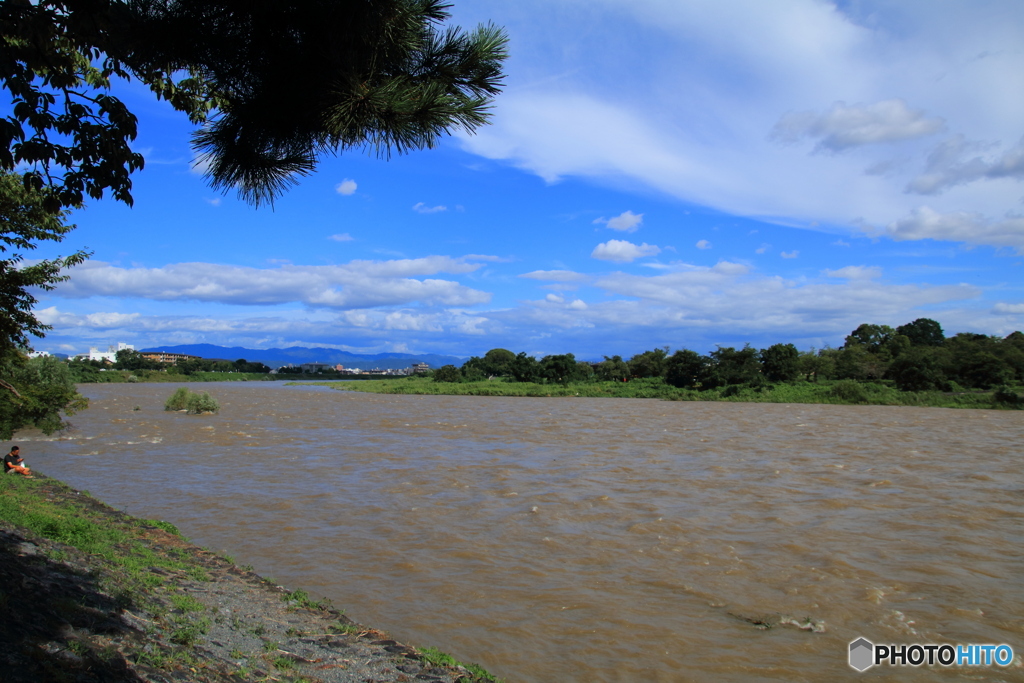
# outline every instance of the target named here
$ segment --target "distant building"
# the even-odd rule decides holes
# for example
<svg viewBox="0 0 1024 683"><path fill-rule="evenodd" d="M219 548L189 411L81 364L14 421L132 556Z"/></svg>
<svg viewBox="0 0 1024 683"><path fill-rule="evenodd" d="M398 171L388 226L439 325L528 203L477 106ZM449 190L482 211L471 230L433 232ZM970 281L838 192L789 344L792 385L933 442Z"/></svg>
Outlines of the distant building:
<svg viewBox="0 0 1024 683"><path fill-rule="evenodd" d="M197 360L202 357L185 354L165 352L142 352L141 356L149 360L167 364L176 365L178 361Z"/></svg>
<svg viewBox="0 0 1024 683"><path fill-rule="evenodd" d="M305 363L300 366L302 373L314 373L333 370L331 365L323 363Z"/></svg>
<svg viewBox="0 0 1024 683"><path fill-rule="evenodd" d="M430 369L430 365L424 362L420 362L418 363L413 363L410 369L411 374L419 374L428 372Z"/></svg>
<svg viewBox="0 0 1024 683"><path fill-rule="evenodd" d="M49 352L43 351L32 351L27 354L30 359L38 358L43 357L47 357L51 355Z"/></svg>
<svg viewBox="0 0 1024 683"><path fill-rule="evenodd" d="M84 358L90 360L107 362L112 363L116 362L116 355L118 351L125 350L134 350L134 346L120 342L115 345L110 345L106 352L99 351L97 347L90 347L88 354L78 354L76 358Z"/></svg>

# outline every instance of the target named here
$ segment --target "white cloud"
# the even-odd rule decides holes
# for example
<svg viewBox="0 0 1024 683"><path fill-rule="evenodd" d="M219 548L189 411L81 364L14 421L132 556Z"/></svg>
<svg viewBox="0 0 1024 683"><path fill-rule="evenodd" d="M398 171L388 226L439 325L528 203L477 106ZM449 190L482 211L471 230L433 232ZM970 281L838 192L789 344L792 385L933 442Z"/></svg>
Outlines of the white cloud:
<svg viewBox="0 0 1024 683"><path fill-rule="evenodd" d="M60 312L55 305L38 311L37 316L40 321L46 325L68 327L66 326L85 327L99 329L112 329L127 326L139 319L140 314L136 313L129 314L110 312L102 312L83 315L68 315Z"/></svg>
<svg viewBox="0 0 1024 683"><path fill-rule="evenodd" d="M922 206L915 209L908 215L886 226L885 234L898 241L931 239L961 242L976 245L989 245L1011 247L1024 254L1024 217L1010 214L1002 220L992 221L979 214L961 211L945 213L940 213L927 206Z"/></svg>
<svg viewBox="0 0 1024 683"><path fill-rule="evenodd" d="M447 211L447 207L442 205L431 207L428 206L422 202L419 202L411 208L415 211L422 214L429 214Z"/></svg>
<svg viewBox="0 0 1024 683"><path fill-rule="evenodd" d="M888 143L933 135L943 129L944 121L940 118L927 118L923 111L910 109L902 99L890 99L867 105L862 104L850 105L838 101L827 111L821 114L810 112L791 113L784 115L774 127L772 135L777 140L792 143L804 138L818 139L817 149L838 152L851 148L871 144Z"/></svg>
<svg viewBox="0 0 1024 683"><path fill-rule="evenodd" d="M753 342L760 336L795 341L794 329L808 336L826 335L839 339L865 320L904 322L924 315L945 321L951 316L941 313L965 301L978 300L982 291L969 285L925 286L892 284L869 277L794 281L779 277L762 275L743 264L723 261L710 268L677 263L673 272L650 276L615 273L599 278L594 285L606 292L603 302L581 305L550 297L515 308L486 314L520 340L537 334L537 330L560 330L560 338L574 330L601 331L600 339L624 334L636 344L650 344L652 337L671 338L673 345L713 347L714 340L742 335ZM598 345L599 352L608 353Z"/></svg>
<svg viewBox="0 0 1024 683"><path fill-rule="evenodd" d="M341 242L353 241L354 238L348 233L342 233L338 234L331 235L327 238L330 240Z"/></svg>
<svg viewBox="0 0 1024 683"><path fill-rule="evenodd" d="M557 282L580 282L588 280L589 276L582 273L566 270L538 270L527 273L521 274L517 277L524 278L542 280Z"/></svg>
<svg viewBox="0 0 1024 683"><path fill-rule="evenodd" d="M1024 303L1011 304L1000 302L993 307L993 313L1004 315L1024 315Z"/></svg>
<svg viewBox="0 0 1024 683"><path fill-rule="evenodd" d="M353 180L346 178L335 187L336 193L346 196L353 195L357 189L357 183Z"/></svg>
<svg viewBox="0 0 1024 683"><path fill-rule="evenodd" d="M244 305L274 305L292 302L300 302L313 307L348 308L418 304L429 305L469 306L488 302L491 297L489 293L467 287L455 281L422 277L439 273L465 274L476 270L481 266L448 257L432 257L386 261L355 261L339 266L301 266L287 265L266 269L199 263L170 264L161 268L120 268L101 262L90 261L76 268L73 280L60 285L55 294L68 298L99 296L135 297L163 301L197 301Z"/></svg>
<svg viewBox="0 0 1024 683"><path fill-rule="evenodd" d="M799 250L792 250L794 251L786 252L784 251L780 254L782 258L787 259L796 259L799 255Z"/></svg>
<svg viewBox="0 0 1024 683"><path fill-rule="evenodd" d="M220 197L210 199L208 198L204 200L209 204L215 207L219 207L222 202L222 198Z"/></svg>
<svg viewBox="0 0 1024 683"><path fill-rule="evenodd" d="M642 257L653 256L661 252L659 247L645 243L638 245L622 240L611 240L597 245L590 256L596 259L622 263L630 262Z"/></svg>
<svg viewBox="0 0 1024 683"><path fill-rule="evenodd" d="M833 270L827 269L823 272L828 277L852 280L877 279L882 276L882 269L878 267L854 266L848 266L843 268Z"/></svg>
<svg viewBox="0 0 1024 683"><path fill-rule="evenodd" d="M967 142L961 134L939 144L929 157L925 173L913 178L907 186L907 192L928 195L939 194L953 187L983 179L992 180L1003 179L1024 180L1024 137L1016 145L993 158L977 156L967 159L963 157L988 146L977 143Z"/></svg>
<svg viewBox="0 0 1024 683"><path fill-rule="evenodd" d="M553 303L564 303L564 297L554 294L548 294L545 298L546 301Z"/></svg>
<svg viewBox="0 0 1024 683"><path fill-rule="evenodd" d="M771 248L770 244L764 243L754 251L758 254L763 254L767 252Z"/></svg>
<svg viewBox="0 0 1024 683"><path fill-rule="evenodd" d="M635 214L628 210L621 214L610 219L600 218L594 221L595 224L603 224L612 229L632 233L639 229L643 221L643 214Z"/></svg>
<svg viewBox="0 0 1024 683"><path fill-rule="evenodd" d="M712 248L712 244L708 240L702 239L697 242L695 246L699 249L706 250Z"/></svg>
<svg viewBox="0 0 1024 683"><path fill-rule="evenodd" d="M512 10L497 0L483 0L459 11L476 20L491 17L508 27L520 49L510 75L510 87L496 103L493 124L461 139L466 150L484 157L505 161L553 183L568 177L590 179L603 186L643 188L734 215L768 218L807 229L857 228L858 222L886 226L919 204L905 191L912 182L916 192L929 189L920 176L934 136L944 129L971 140L1019 140L1024 112L1019 73L1023 73L1024 5L1014 0L993 0L991 11L981 12L966 3L935 11L928 3L838 2L819 0L787 0L778 3L650 0L551 3L523 0ZM933 189L957 186L957 193L934 206L938 211L999 215L1018 206L1020 171L1018 150L999 147L979 167L968 154L948 168L927 169ZM782 138L807 140L837 154L808 154L799 146L784 146L769 138L773 130ZM587 32L571 30L582 22ZM550 35L560 35L556 50Z"/></svg>
<svg viewBox="0 0 1024 683"><path fill-rule="evenodd" d="M276 315L244 316L219 314L214 316L194 315L183 316L100 313L85 315L61 311L54 307L46 309L49 319L62 329L52 334L59 335L66 330L74 333L80 341L74 344L58 344L64 351L81 352L89 345L106 345L113 338L133 343L138 347L204 342L260 348L296 346L320 346L369 353L391 350L422 335L433 338L451 334L480 335L493 329L493 323L487 319L458 310L421 311L406 309L387 311L369 309L334 312L301 310L281 311ZM335 342L339 338L368 341L367 347L340 346Z"/></svg>

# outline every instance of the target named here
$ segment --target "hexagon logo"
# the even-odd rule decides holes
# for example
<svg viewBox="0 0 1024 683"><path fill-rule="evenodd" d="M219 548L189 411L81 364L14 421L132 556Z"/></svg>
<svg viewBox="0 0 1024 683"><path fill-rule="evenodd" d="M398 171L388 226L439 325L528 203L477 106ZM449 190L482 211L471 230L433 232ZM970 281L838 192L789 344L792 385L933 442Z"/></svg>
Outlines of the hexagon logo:
<svg viewBox="0 0 1024 683"><path fill-rule="evenodd" d="M849 665L853 668L862 672L874 665L873 658L874 645L862 636L849 644Z"/></svg>

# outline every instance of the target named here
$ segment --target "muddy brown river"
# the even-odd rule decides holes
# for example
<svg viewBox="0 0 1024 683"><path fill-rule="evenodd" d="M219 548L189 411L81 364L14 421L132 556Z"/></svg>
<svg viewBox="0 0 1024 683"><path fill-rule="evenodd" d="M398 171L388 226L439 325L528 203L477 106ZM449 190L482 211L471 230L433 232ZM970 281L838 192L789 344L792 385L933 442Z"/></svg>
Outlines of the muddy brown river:
<svg viewBox="0 0 1024 683"><path fill-rule="evenodd" d="M418 645L434 645L516 683L536 681L965 680L1024 681L1024 412L841 406L667 402L635 399L515 398L371 395L268 383L190 385L211 392L222 404L218 416L191 416L162 410L176 384L82 385L92 407L71 419L76 429L61 436L18 435L27 463L134 515L171 521L195 542L227 554L284 584L328 597L354 619ZM875 643L1007 643L1017 655L1010 667L877 667L860 674L847 665L848 643L861 636ZM825 626L820 633L784 624L763 631L751 622L780 615Z"/></svg>

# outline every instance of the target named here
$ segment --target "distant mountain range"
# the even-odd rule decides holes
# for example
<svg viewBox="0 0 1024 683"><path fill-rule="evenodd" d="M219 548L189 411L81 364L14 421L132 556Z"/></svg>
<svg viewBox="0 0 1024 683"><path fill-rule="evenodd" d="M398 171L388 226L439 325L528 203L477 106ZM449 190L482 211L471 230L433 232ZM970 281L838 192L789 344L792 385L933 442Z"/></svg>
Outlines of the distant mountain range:
<svg viewBox="0 0 1024 683"><path fill-rule="evenodd" d="M435 368L449 364L460 366L465 362L466 358L433 354L413 354L393 353L371 354L355 354L334 349L297 347L265 349L250 349L239 347L226 347L209 344L192 344L188 345L163 346L141 349L142 353L159 351L192 355L204 358L214 358L232 361L242 359L252 362L261 362L272 368L290 364L297 365L304 363L327 363L332 365L341 364L347 368L370 369L396 369L409 367L413 362L424 362Z"/></svg>

